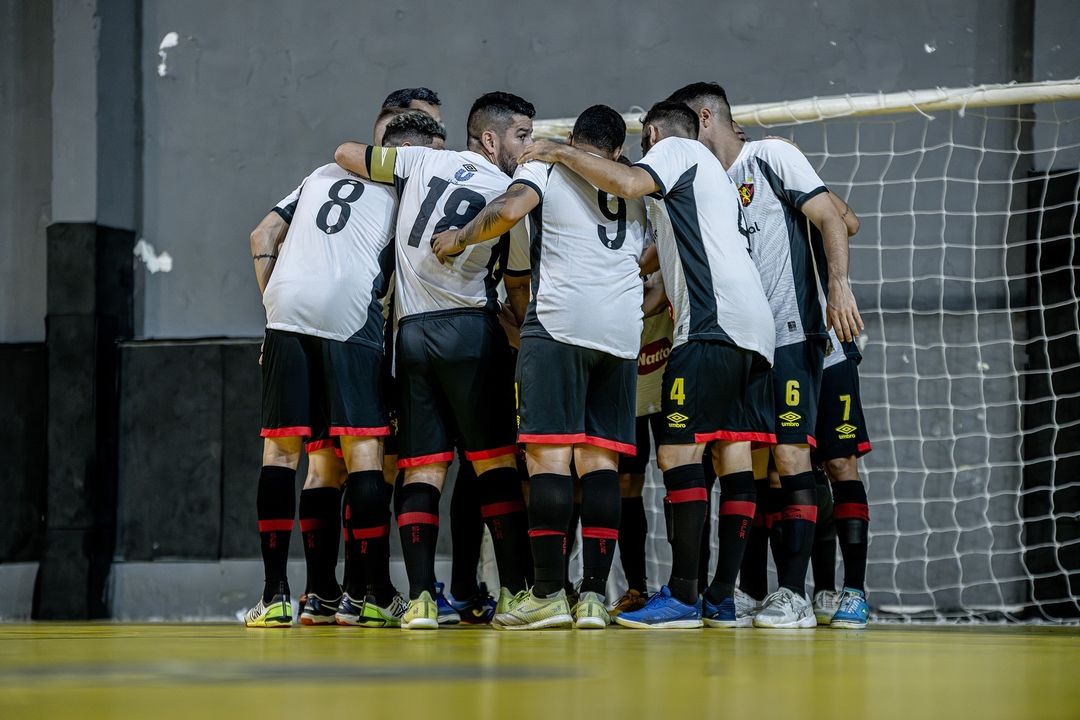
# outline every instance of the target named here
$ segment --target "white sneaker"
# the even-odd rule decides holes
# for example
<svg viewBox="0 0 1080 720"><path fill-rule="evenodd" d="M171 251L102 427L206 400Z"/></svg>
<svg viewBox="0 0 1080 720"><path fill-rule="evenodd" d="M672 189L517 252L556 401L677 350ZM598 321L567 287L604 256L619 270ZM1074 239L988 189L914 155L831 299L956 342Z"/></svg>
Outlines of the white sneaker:
<svg viewBox="0 0 1080 720"><path fill-rule="evenodd" d="M826 626L830 625L833 616L839 607L842 593L828 590L823 590L815 593L813 604L814 613L818 624Z"/></svg>
<svg viewBox="0 0 1080 720"><path fill-rule="evenodd" d="M755 616L761 608L761 603L738 588L736 587L734 597L736 612L736 627L751 627Z"/></svg>
<svg viewBox="0 0 1080 720"><path fill-rule="evenodd" d="M761 608L755 616L753 622L754 627L783 629L812 628L817 624L812 605L809 599L804 595L796 593L787 588L781 588L767 596L763 602Z"/></svg>

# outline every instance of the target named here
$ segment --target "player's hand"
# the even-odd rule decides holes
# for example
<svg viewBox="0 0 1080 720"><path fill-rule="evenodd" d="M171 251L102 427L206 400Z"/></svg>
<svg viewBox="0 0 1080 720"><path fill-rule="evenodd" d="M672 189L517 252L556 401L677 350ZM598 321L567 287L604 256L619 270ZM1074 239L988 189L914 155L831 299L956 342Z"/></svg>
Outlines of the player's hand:
<svg viewBox="0 0 1080 720"><path fill-rule="evenodd" d="M524 164L530 161L539 161L552 163L557 162L559 153L565 148L565 144L548 140L543 139L533 141L518 158L519 165Z"/></svg>
<svg viewBox="0 0 1080 720"><path fill-rule="evenodd" d="M508 341L511 346L518 349L520 345L520 327L518 326L516 317L511 306L507 303L503 303L500 307L498 317L500 324L507 336Z"/></svg>
<svg viewBox="0 0 1080 720"><path fill-rule="evenodd" d="M441 263L445 263L447 259L460 254L465 249L466 245L465 238L459 229L450 229L433 236L431 242L432 251Z"/></svg>
<svg viewBox="0 0 1080 720"><path fill-rule="evenodd" d="M258 360L258 364L262 367L263 362L264 342L261 342L260 345Z"/></svg>
<svg viewBox="0 0 1080 720"><path fill-rule="evenodd" d="M854 296L846 279L837 279L829 281L829 292L826 313L828 327L835 329L839 339L845 342L852 342L864 327Z"/></svg>

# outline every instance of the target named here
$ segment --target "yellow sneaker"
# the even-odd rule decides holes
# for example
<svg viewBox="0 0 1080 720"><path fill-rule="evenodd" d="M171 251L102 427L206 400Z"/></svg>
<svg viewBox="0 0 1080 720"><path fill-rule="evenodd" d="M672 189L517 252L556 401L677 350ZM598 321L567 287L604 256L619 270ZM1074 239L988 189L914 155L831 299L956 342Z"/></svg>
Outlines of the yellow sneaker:
<svg viewBox="0 0 1080 720"><path fill-rule="evenodd" d="M611 618L613 618L624 612L630 612L641 609L644 606L647 599L645 595L634 589L628 589L626 593L618 600L609 612Z"/></svg>
<svg viewBox="0 0 1080 720"><path fill-rule="evenodd" d="M273 597L269 603L264 602L261 598L257 605L250 609L244 616L245 626L251 628L286 628L292 626L291 601L288 595L277 594Z"/></svg>
<svg viewBox="0 0 1080 720"><path fill-rule="evenodd" d="M409 600L407 608L401 619L401 629L406 630L438 630L438 611L437 604L428 591L423 591L418 598Z"/></svg>
<svg viewBox="0 0 1080 720"><path fill-rule="evenodd" d="M505 613L509 611L511 603L514 601L515 597L506 587L500 587L499 596L496 605L494 613L496 615ZM520 596L522 593L518 593Z"/></svg>
<svg viewBox="0 0 1080 720"><path fill-rule="evenodd" d="M560 590L553 598L537 598L527 589L515 595L507 612L494 616L493 626L499 629L510 630L526 630L568 628L573 627L573 620L564 590Z"/></svg>
<svg viewBox="0 0 1080 720"><path fill-rule="evenodd" d="M578 601L572 611L575 627L579 629L604 629L612 622L608 611L605 606L604 599L597 593L589 591L581 593Z"/></svg>

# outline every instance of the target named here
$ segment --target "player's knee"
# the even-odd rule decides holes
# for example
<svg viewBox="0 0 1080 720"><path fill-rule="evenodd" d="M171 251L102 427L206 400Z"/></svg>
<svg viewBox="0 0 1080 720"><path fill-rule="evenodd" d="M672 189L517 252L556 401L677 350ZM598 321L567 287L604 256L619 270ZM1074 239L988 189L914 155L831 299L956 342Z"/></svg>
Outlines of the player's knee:
<svg viewBox="0 0 1080 720"><path fill-rule="evenodd" d="M642 496L645 479L645 475L634 473L624 473L619 475L620 491L621 498L636 498Z"/></svg>
<svg viewBox="0 0 1080 720"><path fill-rule="evenodd" d="M526 445L526 458L529 475L544 474L569 475L573 448L569 445L548 445L532 443Z"/></svg>
<svg viewBox="0 0 1080 720"><path fill-rule="evenodd" d="M684 465L700 463L704 447L703 443L695 445L663 445L658 448L657 455L657 462L660 470L665 472L673 468Z"/></svg>
<svg viewBox="0 0 1080 720"><path fill-rule="evenodd" d="M328 448L308 454L308 470L303 489L312 489L324 487L342 487L347 476L347 472L343 461L337 457L333 449Z"/></svg>
<svg viewBox="0 0 1080 720"><path fill-rule="evenodd" d="M604 470L612 470L617 471L619 454L615 451L588 445L579 445L574 448L574 460L576 469L579 477L595 471Z"/></svg>
<svg viewBox="0 0 1080 720"><path fill-rule="evenodd" d="M433 486L440 490L442 489L444 482L448 463L435 463L416 467L406 468L403 482L405 486L416 483L425 483Z"/></svg>
<svg viewBox="0 0 1080 720"><path fill-rule="evenodd" d="M831 459L825 462L825 470L832 482L840 482L854 480L858 480L858 474L857 461L854 455L848 457Z"/></svg>
<svg viewBox="0 0 1080 720"><path fill-rule="evenodd" d="M302 445L302 437L281 437L277 438L265 438L262 459L262 465L284 466L296 469L299 463Z"/></svg>
<svg viewBox="0 0 1080 720"><path fill-rule="evenodd" d="M383 470L382 453L383 443L380 437L360 437L342 436L340 440L345 464L349 472L357 472L371 470Z"/></svg>
<svg viewBox="0 0 1080 720"><path fill-rule="evenodd" d="M810 447L806 444L782 444L774 447L773 452L776 468L781 476L789 476L811 471Z"/></svg>

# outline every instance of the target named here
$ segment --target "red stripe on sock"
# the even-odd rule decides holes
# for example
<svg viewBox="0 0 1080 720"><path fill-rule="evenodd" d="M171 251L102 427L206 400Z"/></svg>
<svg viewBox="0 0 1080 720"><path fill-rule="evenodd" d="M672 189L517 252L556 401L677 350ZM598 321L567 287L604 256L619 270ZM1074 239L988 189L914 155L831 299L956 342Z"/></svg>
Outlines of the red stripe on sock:
<svg viewBox="0 0 1080 720"><path fill-rule="evenodd" d="M778 512L771 513L767 513L765 516L765 527L770 529L782 521L782 513Z"/></svg>
<svg viewBox="0 0 1080 720"><path fill-rule="evenodd" d="M582 526L582 538L614 540L618 540L618 529L614 528L594 527L588 527Z"/></svg>
<svg viewBox="0 0 1080 720"><path fill-rule="evenodd" d="M439 526L439 518L436 514L421 512L407 512L399 515L397 521L399 527L415 524L423 524Z"/></svg>
<svg viewBox="0 0 1080 720"><path fill-rule="evenodd" d="M861 503L841 503L834 506L834 518L838 520L843 519L859 519L869 522L869 512L868 505Z"/></svg>
<svg viewBox="0 0 1080 720"><path fill-rule="evenodd" d="M784 521L800 520L810 522L816 522L818 509L816 505L790 505L783 508L782 516Z"/></svg>
<svg viewBox="0 0 1080 720"><path fill-rule="evenodd" d="M719 514L724 515L736 515L751 518L755 517L756 507L756 503L748 501L725 501L720 504Z"/></svg>
<svg viewBox="0 0 1080 720"><path fill-rule="evenodd" d="M668 491L665 497L665 501L673 504L689 502L706 502L708 497L706 489L702 487L700 488L691 488L679 490Z"/></svg>
<svg viewBox="0 0 1080 720"><path fill-rule="evenodd" d="M389 535L389 525L383 525L378 527L358 528L351 529L353 538L358 540L367 539L372 539L387 536Z"/></svg>
<svg viewBox="0 0 1080 720"><path fill-rule="evenodd" d="M506 502L492 503L481 506L481 514L484 519L511 514L517 512L524 512L526 508L523 501L508 501Z"/></svg>
<svg viewBox="0 0 1080 720"><path fill-rule="evenodd" d="M277 519L275 520L259 520L258 523L259 532L268 532L291 531L295 525L293 519Z"/></svg>
<svg viewBox="0 0 1080 720"><path fill-rule="evenodd" d="M565 532L556 530L540 529L531 529L527 532L529 537L563 536L565 536Z"/></svg>
<svg viewBox="0 0 1080 720"><path fill-rule="evenodd" d="M301 531L306 532L318 529L324 527L326 524L324 520L320 518L304 518L299 521Z"/></svg>

